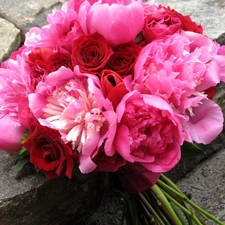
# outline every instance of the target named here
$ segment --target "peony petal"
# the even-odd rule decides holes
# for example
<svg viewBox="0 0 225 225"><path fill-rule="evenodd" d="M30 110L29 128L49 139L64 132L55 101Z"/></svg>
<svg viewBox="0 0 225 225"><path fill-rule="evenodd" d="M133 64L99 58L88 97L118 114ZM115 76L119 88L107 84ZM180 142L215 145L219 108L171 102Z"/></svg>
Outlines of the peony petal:
<svg viewBox="0 0 225 225"><path fill-rule="evenodd" d="M126 125L122 124L120 128L119 128L117 132L117 136L115 144L116 144L116 149L119 154L126 160L130 162L134 162L133 158L130 155L130 144L129 135L129 131Z"/></svg>
<svg viewBox="0 0 225 225"><path fill-rule="evenodd" d="M191 109L193 109L194 116L190 118L190 119L185 125L185 131L187 135L186 141L190 142L194 141L198 143L208 144L209 143L215 139L222 131L223 127L223 114L220 107L215 103L208 99L202 100L202 104L197 107Z"/></svg>
<svg viewBox="0 0 225 225"><path fill-rule="evenodd" d="M21 141L21 137L22 139L24 132L25 134L25 129L17 122L12 119L9 115L6 115L0 118L0 133L1 131L0 140L0 150L3 150L11 154L14 153L18 152L21 148L22 146Z"/></svg>
<svg viewBox="0 0 225 225"><path fill-rule="evenodd" d="M84 173L89 173L93 171L96 167L96 165L92 160L90 157L90 156L85 155L81 155L79 159L80 164L79 166L80 172L86 174Z"/></svg>

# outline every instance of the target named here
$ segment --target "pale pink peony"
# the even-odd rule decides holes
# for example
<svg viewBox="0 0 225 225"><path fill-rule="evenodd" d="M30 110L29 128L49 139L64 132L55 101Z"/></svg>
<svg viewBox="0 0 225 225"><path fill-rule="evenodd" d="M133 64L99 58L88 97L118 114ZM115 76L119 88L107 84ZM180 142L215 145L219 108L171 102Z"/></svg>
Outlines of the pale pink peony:
<svg viewBox="0 0 225 225"><path fill-rule="evenodd" d="M151 171L159 173L168 171L172 168L179 162L181 154L180 146L182 145L184 139L184 135L181 131L182 128L178 120L169 104L161 98L157 96L141 94L136 91L126 94L117 108L118 121L119 121L117 134L115 142L118 153L126 160L130 162L138 162Z"/></svg>
<svg viewBox="0 0 225 225"><path fill-rule="evenodd" d="M193 108L201 108L201 105L208 96L203 92L210 87L215 86L221 81L221 74L224 74L225 55L218 55L220 48L220 46L213 41L207 38L203 35L191 32L181 32L154 41L143 48L136 63L134 71L134 77L133 88L137 89L143 93L147 93L159 96L166 100L178 114L180 113L187 122L184 127L184 130L189 129L188 126L191 126L191 121L195 121L195 111ZM209 142L220 133L221 127L217 128L220 122L222 124L223 119L219 111L218 107L213 107L207 117L202 117L201 124L210 121L211 138L207 134L207 130L203 128L201 137L197 139L191 136L193 138L188 138L188 141L198 140L199 143L204 143ZM200 123L195 123L195 129L200 130ZM205 134L208 141L202 138ZM214 113L220 117L214 118Z"/></svg>
<svg viewBox="0 0 225 225"><path fill-rule="evenodd" d="M40 82L37 86L37 92L29 95L29 105L35 116L41 124L59 131L65 143L71 142L74 150L79 152L80 167L81 173L88 173L95 169L96 165L92 160L98 153L100 148L104 143L105 154L111 156L116 152L113 148L113 140L116 130L117 118L115 112L112 110L103 110L102 102L98 101L99 91L100 91L95 85L92 79L84 77L79 77L69 69L62 67L57 71L49 74L45 82Z"/></svg>
<svg viewBox="0 0 225 225"><path fill-rule="evenodd" d="M104 37L109 43L113 45L117 45L129 42L134 40L138 34L142 30L144 23L144 10L142 2L138 0L127 0L117 1L113 0L109 1L99 1L88 7L86 4L84 11L82 4L79 10L82 10L82 19L85 15L85 11L86 10L87 24L88 32L93 33L97 32L104 36Z"/></svg>

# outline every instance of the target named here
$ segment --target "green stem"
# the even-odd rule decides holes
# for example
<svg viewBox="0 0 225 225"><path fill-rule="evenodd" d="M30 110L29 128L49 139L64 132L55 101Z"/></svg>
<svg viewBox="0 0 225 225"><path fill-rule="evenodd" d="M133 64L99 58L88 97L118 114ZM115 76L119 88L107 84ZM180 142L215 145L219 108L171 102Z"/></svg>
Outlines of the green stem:
<svg viewBox="0 0 225 225"><path fill-rule="evenodd" d="M132 195L127 194L126 199L127 203L128 213L129 214L128 217L130 221L131 219L131 224L135 224L139 225L140 223L137 211L136 205Z"/></svg>
<svg viewBox="0 0 225 225"><path fill-rule="evenodd" d="M157 185L155 183L155 185L151 187L151 190L155 193L157 197L165 207L173 219L176 223L178 225L182 225L182 224L174 211L172 207L163 193Z"/></svg>
<svg viewBox="0 0 225 225"><path fill-rule="evenodd" d="M150 210L150 211L157 221L158 221L159 225L165 225L164 223L152 207L146 199L142 193L139 193L137 194L142 201L144 205L145 205L148 210Z"/></svg>
<svg viewBox="0 0 225 225"><path fill-rule="evenodd" d="M146 193L147 196L149 194L154 201L153 201L156 205L157 206L156 209L159 214L160 212L160 217L161 217L165 224L174 225L176 225L176 220L175 222L173 218L170 214L166 208L159 200L156 196L154 192L150 189L149 189L147 195L147 190ZM171 222L168 222L169 221Z"/></svg>
<svg viewBox="0 0 225 225"><path fill-rule="evenodd" d="M197 225L202 225L202 224L198 219L195 214L184 207L178 202L167 193L163 190L162 191L168 199L176 205L184 212L188 214L190 215L188 216L191 216L194 221L195 221Z"/></svg>
<svg viewBox="0 0 225 225"><path fill-rule="evenodd" d="M177 215L182 224L183 225L187 225L187 224L184 220L183 218L177 210L174 205L172 205L173 209ZM189 222L189 225L194 225L192 223L190 224Z"/></svg>
<svg viewBox="0 0 225 225"><path fill-rule="evenodd" d="M161 174L160 178L161 180L159 181L161 181L169 186L178 192L182 194L184 193L177 187L177 186L174 182L165 176L166 175ZM194 225L193 222L194 222L190 217L189 215L184 212L184 214L189 224L190 225ZM181 204L186 208L190 210L188 205L187 204L183 199L184 198L180 198L179 200L177 199L179 202ZM173 192L172 192L173 194L175 193ZM205 215L204 217L206 218Z"/></svg>
<svg viewBox="0 0 225 225"><path fill-rule="evenodd" d="M179 191L175 190L160 180L159 180L156 182L162 186L162 187L167 189L168 190L169 190L181 198L190 205L197 211L204 215L209 219L213 220L215 222L220 225L225 225L225 223L224 223L218 219L214 217L214 216L203 209L193 202L185 195L178 189L178 190Z"/></svg>

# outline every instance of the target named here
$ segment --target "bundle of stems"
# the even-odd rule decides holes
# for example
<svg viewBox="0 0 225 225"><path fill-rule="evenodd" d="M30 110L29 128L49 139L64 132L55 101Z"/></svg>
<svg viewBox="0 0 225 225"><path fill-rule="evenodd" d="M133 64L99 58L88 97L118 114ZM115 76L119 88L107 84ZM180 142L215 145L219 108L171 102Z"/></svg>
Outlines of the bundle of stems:
<svg viewBox="0 0 225 225"><path fill-rule="evenodd" d="M225 225L225 223L219 220L209 213L200 207L192 201L178 188L176 184L172 182L169 178L162 174L154 186L149 189L145 191L140 193L134 194L125 193L125 210L122 225L173 225L206 225L209 220L214 221L214 224Z"/></svg>

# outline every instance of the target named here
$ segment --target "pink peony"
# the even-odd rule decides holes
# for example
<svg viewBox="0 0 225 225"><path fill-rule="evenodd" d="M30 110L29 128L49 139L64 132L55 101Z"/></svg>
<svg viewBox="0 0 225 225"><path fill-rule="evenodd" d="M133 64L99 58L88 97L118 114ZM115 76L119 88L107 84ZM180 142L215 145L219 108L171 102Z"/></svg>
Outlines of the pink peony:
<svg viewBox="0 0 225 225"><path fill-rule="evenodd" d="M191 32L182 32L182 33L169 36L154 41L143 48L138 58L135 66L133 87L143 93L147 93L159 96L166 100L179 115L180 112L182 120L186 121L184 127L184 131L188 134L190 134L193 127L193 121L199 121L199 115L195 114L196 108L199 113L202 107L202 103L206 104L207 94L204 93L209 88L219 83L221 78L221 74L224 74L224 69L225 55L218 56L220 46L203 35ZM192 135L187 136L189 141L195 141L201 143L208 143L220 133L223 118L218 107L212 107L207 116L201 118L201 123L195 123L194 129L202 131L202 135L197 138ZM202 124L207 124L210 120L210 131L211 135L208 135L208 130ZM217 118L213 115L218 115L218 118Z"/></svg>
<svg viewBox="0 0 225 225"><path fill-rule="evenodd" d="M113 110L103 110L102 101L97 99L99 95L101 95L100 91L95 85L92 79L83 77L79 77L69 69L62 67L57 71L49 74L46 81L38 84L36 93L29 95L29 105L37 120L43 125L59 131L65 143L70 142L72 145L74 150L79 153L80 167L81 173L88 173L95 169L96 165L92 160L98 153L100 148L104 143L105 154L111 156L115 153L112 144L116 129L117 116Z"/></svg>
<svg viewBox="0 0 225 225"><path fill-rule="evenodd" d="M21 139L25 131L24 127L27 127L29 121L32 116L27 108L27 96L30 91L30 82L29 75L26 69L26 65L24 59L20 54L21 52L13 56L15 59L9 59L4 63L4 67L0 69L0 130L1 132L0 149L7 151L10 153L20 150L21 146Z"/></svg>
<svg viewBox="0 0 225 225"><path fill-rule="evenodd" d="M136 91L126 94L118 106L116 111L118 116L118 130L115 142L118 153L126 160L130 162L138 162L151 171L159 173L168 171L172 168L179 162L181 154L180 146L182 145L184 139L184 135L181 131L181 126L178 119L173 112L173 111L169 104L161 98L157 96L141 94Z"/></svg>
<svg viewBox="0 0 225 225"><path fill-rule="evenodd" d="M79 36L83 34L78 19L76 11L73 9L68 9L68 11L61 10L57 10L52 13L48 15L48 20L49 24L40 28L33 27L26 35L25 46L26 46L32 49L39 48L51 48L54 50L59 50L63 49L65 51L71 52L73 44L74 39L78 38Z"/></svg>
<svg viewBox="0 0 225 225"><path fill-rule="evenodd" d="M203 35L191 32L182 32L181 34L177 33L171 36L167 36L163 38L154 41L143 48L136 62L134 73L134 88L148 93L160 96L170 103L173 107L178 109L182 114L188 108L196 104L196 101L200 101L201 99L205 98L204 91L212 86L214 86L220 82L220 74L225 72L224 71L222 60L217 60L217 56L219 48L217 44ZM225 56L222 56L225 60Z"/></svg>
<svg viewBox="0 0 225 225"><path fill-rule="evenodd" d="M134 40L138 34L142 30L144 23L144 9L141 1L137 0L137 1L133 0L123 1L118 2L118 1L112 0L95 2L92 6L87 7L83 8L81 4L82 16L83 19L84 15L86 9L87 24L87 28L88 32L93 33L97 32L104 36L109 43L113 45L117 45L129 42Z"/></svg>

